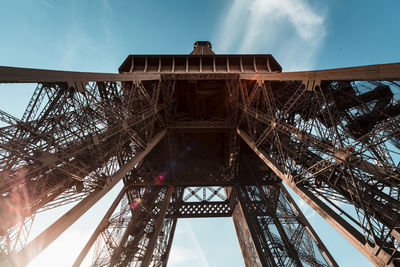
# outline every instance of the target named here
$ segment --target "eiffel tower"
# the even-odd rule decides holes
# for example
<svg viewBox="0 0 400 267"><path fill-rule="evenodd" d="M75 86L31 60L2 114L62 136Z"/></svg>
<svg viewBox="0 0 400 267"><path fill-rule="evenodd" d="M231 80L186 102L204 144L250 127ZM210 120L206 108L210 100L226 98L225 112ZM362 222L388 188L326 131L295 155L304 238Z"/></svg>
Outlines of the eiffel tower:
<svg viewBox="0 0 400 267"><path fill-rule="evenodd" d="M129 55L120 67L118 74L77 72L0 67L0 83L33 83L37 86L21 119L0 110L0 149L0 266L24 266L48 246L118 183L122 181L123 186L73 265L79 266L91 248L95 246L92 266L166 266L178 218L219 217L232 217L245 266L339 266L336 262L286 188L290 188L376 266L400 266L399 178L400 128L400 63L326 70L295 72L285 72L271 54L245 54L223 55L213 53L210 41L197 41L190 55ZM35 238L28 242L29 232L36 213L71 203L78 203Z"/></svg>

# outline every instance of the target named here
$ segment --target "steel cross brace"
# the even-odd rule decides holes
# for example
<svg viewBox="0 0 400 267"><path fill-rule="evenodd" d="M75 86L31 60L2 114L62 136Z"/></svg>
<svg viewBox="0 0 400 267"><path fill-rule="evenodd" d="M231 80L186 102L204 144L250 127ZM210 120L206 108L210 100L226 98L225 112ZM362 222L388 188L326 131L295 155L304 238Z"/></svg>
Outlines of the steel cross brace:
<svg viewBox="0 0 400 267"><path fill-rule="evenodd" d="M166 130L163 130L158 133L153 138L148 144L145 150L137 154L126 164L119 169L109 180L107 184L100 189L96 190L89 195L61 217L29 243L23 249L16 253L8 256L6 259L0 262L0 266L25 266L35 257L49 245L86 212L91 207L116 185L123 177L153 149L166 134Z"/></svg>
<svg viewBox="0 0 400 267"><path fill-rule="evenodd" d="M378 266L395 266L388 260L392 257L384 251L370 246L361 233L345 220L336 213L316 196L305 188L295 183L291 174L284 172L283 168L276 163L266 152L256 146L254 141L243 131L237 128L237 132L252 150L264 161L267 166L291 188L295 192L305 201L321 216L328 222L351 243L372 262Z"/></svg>
<svg viewBox="0 0 400 267"><path fill-rule="evenodd" d="M86 256L92 246L100 234L103 230L112 214L117 207L120 202L126 191L125 185L117 196L112 204L95 230L83 249L82 250L75 261L72 266L75 267L79 267L82 262Z"/></svg>

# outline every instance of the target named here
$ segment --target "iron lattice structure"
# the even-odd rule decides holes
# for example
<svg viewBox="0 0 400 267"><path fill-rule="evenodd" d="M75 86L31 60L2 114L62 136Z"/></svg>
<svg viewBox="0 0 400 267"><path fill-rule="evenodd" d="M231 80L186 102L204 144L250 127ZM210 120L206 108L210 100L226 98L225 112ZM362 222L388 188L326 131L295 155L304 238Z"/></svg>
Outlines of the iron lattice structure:
<svg viewBox="0 0 400 267"><path fill-rule="evenodd" d="M85 73L0 67L0 83L36 83L36 89L21 120L1 110L0 147L0 266L23 266L52 242L122 179L124 186L73 265L78 266L95 243L93 266L166 266L178 218L232 216L246 266L338 266L333 258L283 185L282 181L296 193L371 261L378 266L400 266L399 182L400 118L400 63L328 70L285 73L271 55L214 55L209 42L197 42L191 55L151 55L129 56L119 69L119 74ZM28 236L35 213L77 201L75 206L30 242Z"/></svg>

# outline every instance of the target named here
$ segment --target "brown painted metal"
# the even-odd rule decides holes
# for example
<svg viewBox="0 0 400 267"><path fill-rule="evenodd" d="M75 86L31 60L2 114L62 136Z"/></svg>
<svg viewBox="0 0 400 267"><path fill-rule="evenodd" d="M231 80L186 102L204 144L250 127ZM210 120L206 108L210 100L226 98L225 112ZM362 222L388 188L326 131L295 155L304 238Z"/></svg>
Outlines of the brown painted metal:
<svg viewBox="0 0 400 267"><path fill-rule="evenodd" d="M289 72L276 73L258 74L241 74L239 78L246 80L264 80L287 81L304 81L309 80L313 81L330 80L375 80L398 80L400 75L400 63L391 63L389 64L383 64L364 66L345 68L311 71Z"/></svg>
<svg viewBox="0 0 400 267"><path fill-rule="evenodd" d="M246 267L262 267L261 262L257 252L256 247L252 238L249 227L245 218L240 203L238 203L232 215L232 219L234 224L237 235L238 240L241 250L244 263Z"/></svg>
<svg viewBox="0 0 400 267"><path fill-rule="evenodd" d="M196 41L194 44L194 48L192 52L189 54L194 55L215 55L215 54L212 50L212 46L211 42L207 41Z"/></svg>
<svg viewBox="0 0 400 267"><path fill-rule="evenodd" d="M146 254L144 256L142 263L143 266L149 266L152 259L153 258L154 250L158 237L162 228L162 224L163 224L172 195L174 190L174 186L169 186L167 195L165 199L164 199L159 213L157 219L154 223L154 233L150 240L146 250Z"/></svg>
<svg viewBox="0 0 400 267"><path fill-rule="evenodd" d="M0 258L1 264L25 264L53 241L118 182L122 179L126 190L125 194L121 192L77 259L74 266L78 265L96 241L95 265L123 266L129 264L166 266L178 218L232 216L246 266L322 265L337 266L334 259L281 183L282 180L372 262L379 266L390 266L400 263L400 251L396 245L400 240L398 185L400 179L398 167L390 155L400 147L399 128L400 103L394 89L400 87L400 63L327 70L285 73L271 55L214 55L209 42L197 42L191 55L129 55L119 69L120 74L74 72L0 67L0 83L39 83L21 120L0 109L0 119L8 126L0 128L1 207L7 207L15 197L30 198L20 206L20 212L5 209L0 215L1 252L8 258ZM18 234L23 232L19 225L28 226L36 212L77 200L81 201L29 244ZM355 208L354 214L350 214L335 203L344 203ZM126 217L122 218L114 211L119 202ZM168 138L162 138L168 129ZM25 180L17 179L23 174Z"/></svg>
<svg viewBox="0 0 400 267"><path fill-rule="evenodd" d="M110 179L108 183L101 189L95 191L81 201L69 211L66 213L29 243L20 251L16 255L12 255L0 264L6 266L23 266L27 264L57 238L77 220L91 207L116 185L127 173L147 155L164 136L167 130L163 130L154 137L149 143L146 149L140 153L134 156L130 162L120 168Z"/></svg>
<svg viewBox="0 0 400 267"><path fill-rule="evenodd" d="M321 252L322 253L323 253L325 257L328 261L331 266L338 266L338 265L333 257L325 246L323 242L322 242L317 234L300 209L289 193L284 186L281 186L282 190L283 193L288 201L299 217L302 222L303 223L304 223L307 230L310 234L319 248Z"/></svg>
<svg viewBox="0 0 400 267"><path fill-rule="evenodd" d="M354 246L372 262L378 266L386 266L386 263L390 257L382 251L379 255L374 255L377 251L368 245L365 241L362 234L339 216L330 208L315 196L298 186L293 181L293 177L289 174L284 172L282 168L275 162L263 151L257 148L249 136L245 133L237 129L237 132L250 147L271 169L275 173L295 192L315 210L322 217L329 223L339 232Z"/></svg>
<svg viewBox="0 0 400 267"><path fill-rule="evenodd" d="M70 82L72 87L76 85L73 83L86 83L92 81L100 82L119 81L128 81L159 80L160 76L157 74L148 74L144 75L134 74L123 74L101 73L80 72L49 70L40 69L22 68L0 66L0 83L27 83L50 82Z"/></svg>
<svg viewBox="0 0 400 267"><path fill-rule="evenodd" d="M72 266L76 267L80 266L82 262L93 245L96 240L103 230L103 229L107 227L107 224L112 214L117 207L125 193L126 193L126 187L124 186L113 202L101 221L89 239L85 246L80 253L75 261Z"/></svg>

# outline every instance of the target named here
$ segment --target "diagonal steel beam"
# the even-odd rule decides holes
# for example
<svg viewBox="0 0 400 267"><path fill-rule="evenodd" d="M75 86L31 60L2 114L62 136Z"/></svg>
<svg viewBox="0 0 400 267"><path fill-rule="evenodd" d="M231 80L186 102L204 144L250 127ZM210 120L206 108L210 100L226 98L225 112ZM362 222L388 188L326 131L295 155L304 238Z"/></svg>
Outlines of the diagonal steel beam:
<svg viewBox="0 0 400 267"><path fill-rule="evenodd" d="M165 255L165 259L162 266L165 267L167 267L168 262L171 248L174 237L175 232L177 223L177 219L175 219L174 218L172 227L171 229L170 236L168 241L167 248L164 255Z"/></svg>
<svg viewBox="0 0 400 267"><path fill-rule="evenodd" d="M132 158L130 162L121 167L113 176L111 176L107 184L102 188L94 191L76 205L40 234L22 249L18 252L12 255L10 255L4 260L0 262L0 266L25 266L34 258L39 254L57 238L76 221L89 209L108 192L131 170L153 149L166 134L166 130L162 130L149 142L145 150L139 153Z"/></svg>
<svg viewBox="0 0 400 267"><path fill-rule="evenodd" d="M120 202L126 191L126 187L124 186L108 210L88 241L85 246L80 253L72 266L75 267L79 267L82 262L86 256L92 246L97 239L98 237L107 225L108 221Z"/></svg>
<svg viewBox="0 0 400 267"><path fill-rule="evenodd" d="M248 223L245 219L243 209L239 201L233 211L232 217L237 236L241 250L244 263L246 267L261 267L261 261L253 239L251 235L250 229Z"/></svg>
<svg viewBox="0 0 400 267"><path fill-rule="evenodd" d="M306 229L309 233L325 258L331 266L338 267L338 265L335 260L332 256L311 225L293 199L290 194L282 184L281 187L283 193L290 204L304 224Z"/></svg>
<svg viewBox="0 0 400 267"><path fill-rule="evenodd" d="M143 259L141 266L147 267L150 266L151 260L153 257L154 249L162 227L172 195L174 191L174 187L169 185L167 195L162 204L161 209L158 216L159 216L154 222L154 229L153 234L146 249L146 252Z"/></svg>
<svg viewBox="0 0 400 267"><path fill-rule="evenodd" d="M352 244L373 263L378 266L393 266L393 263L387 264L391 256L384 251L370 246L362 234L349 223L335 212L310 191L300 185L296 185L291 174L285 173L282 167L276 163L273 159L269 157L267 153L255 145L255 141L250 138L244 131L237 129L237 132L253 151L265 162L267 166L291 188L295 192L305 201L322 217L328 222Z"/></svg>

